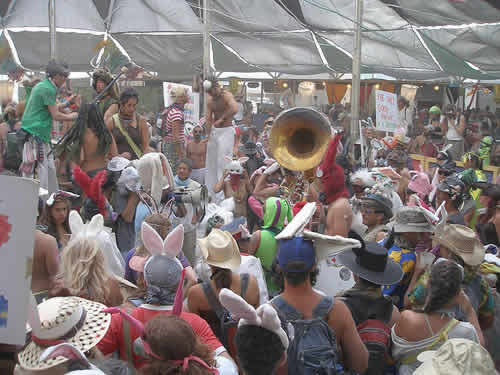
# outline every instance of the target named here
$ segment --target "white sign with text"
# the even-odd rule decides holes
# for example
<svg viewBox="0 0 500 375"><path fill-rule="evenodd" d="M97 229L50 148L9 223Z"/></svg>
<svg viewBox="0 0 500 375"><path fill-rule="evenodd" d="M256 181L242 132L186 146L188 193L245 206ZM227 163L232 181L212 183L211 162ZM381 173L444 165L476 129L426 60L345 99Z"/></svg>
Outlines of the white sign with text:
<svg viewBox="0 0 500 375"><path fill-rule="evenodd" d="M0 176L0 253L2 260L0 264L0 343L15 345L24 345L26 337L26 327L27 307L30 299L34 240L39 184L35 180L8 176Z"/></svg>
<svg viewBox="0 0 500 375"><path fill-rule="evenodd" d="M397 105L397 98L396 94L380 90L376 90L376 129L381 131L394 132L399 126L399 115Z"/></svg>

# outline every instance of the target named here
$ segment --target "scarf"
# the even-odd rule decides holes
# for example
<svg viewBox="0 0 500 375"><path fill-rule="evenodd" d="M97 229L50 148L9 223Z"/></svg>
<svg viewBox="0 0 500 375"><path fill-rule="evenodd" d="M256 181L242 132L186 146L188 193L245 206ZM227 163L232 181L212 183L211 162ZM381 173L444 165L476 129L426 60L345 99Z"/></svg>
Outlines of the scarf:
<svg viewBox="0 0 500 375"><path fill-rule="evenodd" d="M176 175L174 178L175 185L178 186L186 187L188 186L190 182L190 178L188 178L184 180L182 180Z"/></svg>
<svg viewBox="0 0 500 375"><path fill-rule="evenodd" d="M233 190L234 191L236 192L238 190L240 183L241 179L241 175L239 174L230 174L230 183Z"/></svg>

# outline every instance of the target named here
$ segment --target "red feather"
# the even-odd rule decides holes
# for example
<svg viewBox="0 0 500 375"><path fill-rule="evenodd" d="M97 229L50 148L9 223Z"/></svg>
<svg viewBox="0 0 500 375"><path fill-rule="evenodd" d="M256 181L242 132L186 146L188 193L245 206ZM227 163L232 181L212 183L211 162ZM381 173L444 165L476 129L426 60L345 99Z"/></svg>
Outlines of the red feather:
<svg viewBox="0 0 500 375"><path fill-rule="evenodd" d="M78 166L73 169L73 175L76 183L78 183L83 191L87 196L89 198L96 202L98 208L100 213L104 216L106 216L106 199L102 191L102 186L106 179L106 171L104 170L100 172L92 179Z"/></svg>

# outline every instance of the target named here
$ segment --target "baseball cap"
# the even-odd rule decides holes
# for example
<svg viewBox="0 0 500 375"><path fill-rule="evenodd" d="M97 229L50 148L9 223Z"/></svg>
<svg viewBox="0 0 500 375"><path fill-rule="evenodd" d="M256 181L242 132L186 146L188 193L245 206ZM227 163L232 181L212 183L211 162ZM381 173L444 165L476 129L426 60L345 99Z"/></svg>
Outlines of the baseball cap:
<svg viewBox="0 0 500 375"><path fill-rule="evenodd" d="M438 190L449 194L456 193L461 193L464 187L464 185L461 180L457 177L452 175L444 179L437 187Z"/></svg>
<svg viewBox="0 0 500 375"><path fill-rule="evenodd" d="M278 263L282 270L289 272L304 272L310 270L314 265L316 261L315 252L312 241L302 237L294 237L290 239L282 240L279 242ZM293 262L295 264L288 266Z"/></svg>

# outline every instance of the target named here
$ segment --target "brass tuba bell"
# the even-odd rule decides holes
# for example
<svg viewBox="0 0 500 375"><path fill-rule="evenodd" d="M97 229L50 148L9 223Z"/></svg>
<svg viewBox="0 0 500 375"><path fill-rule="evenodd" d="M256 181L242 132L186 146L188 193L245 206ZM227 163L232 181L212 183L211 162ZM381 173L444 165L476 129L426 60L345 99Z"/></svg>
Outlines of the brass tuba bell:
<svg viewBox="0 0 500 375"><path fill-rule="evenodd" d="M331 128L329 120L325 115L314 109L305 107L295 107L280 113L275 120L271 130L269 139L270 151L274 159L283 167L293 171L310 171L320 164L328 148L331 136Z"/></svg>

